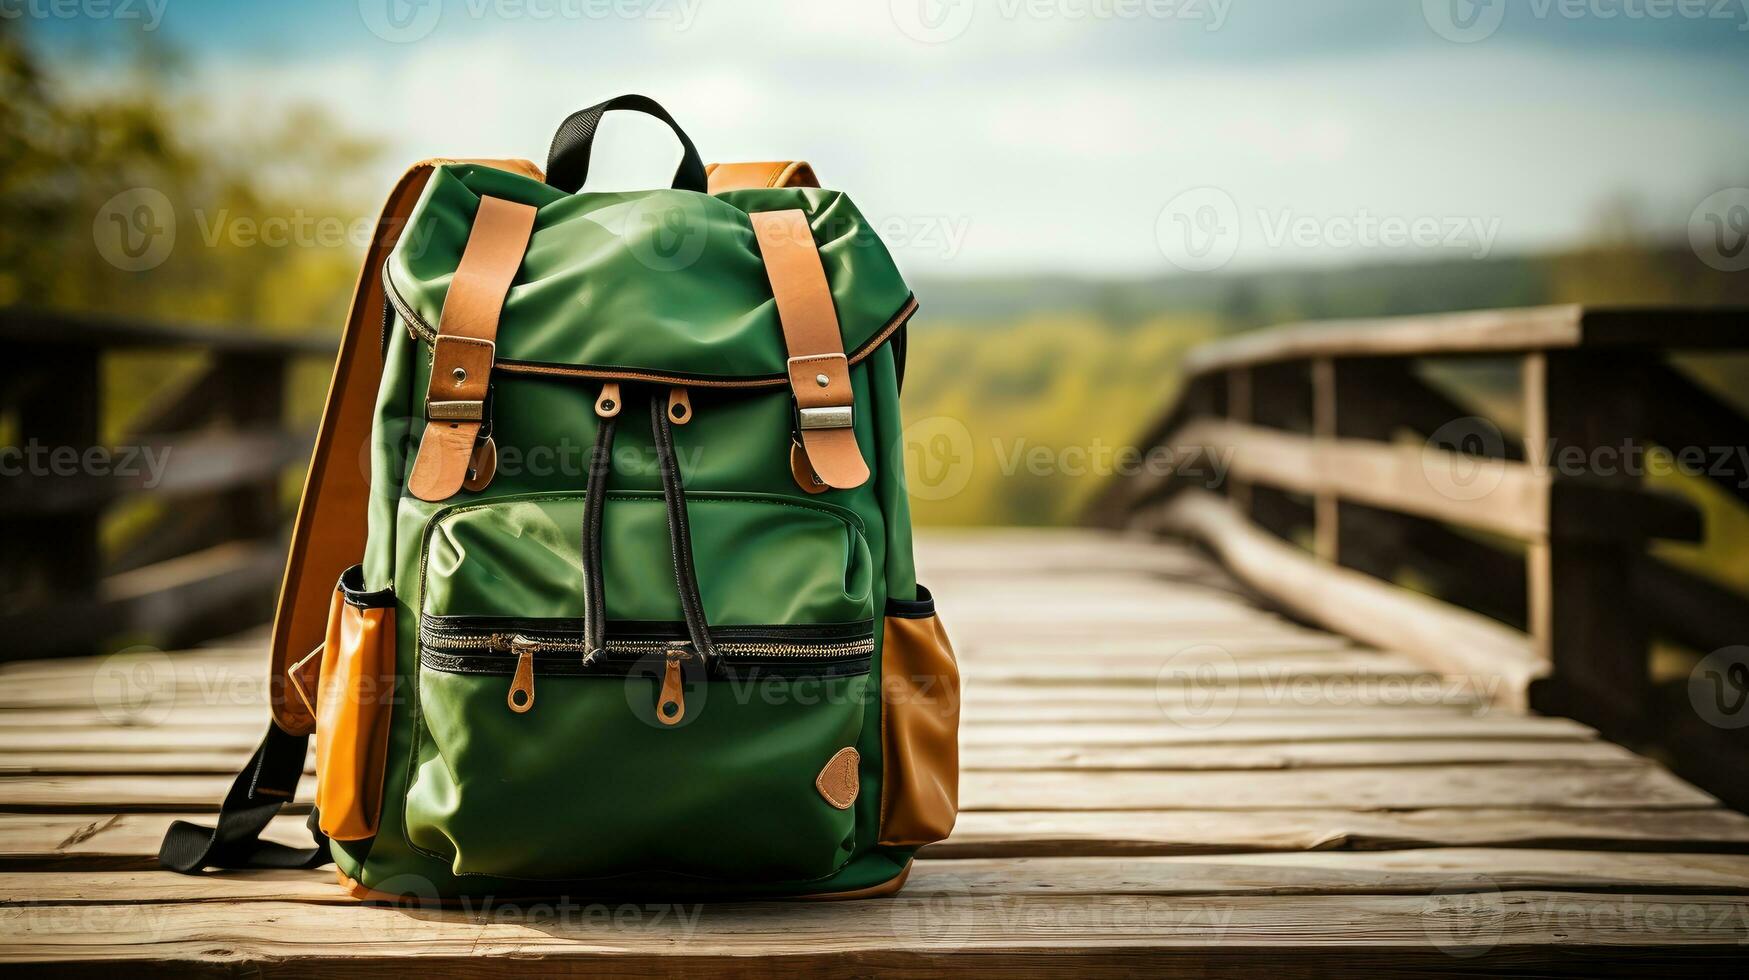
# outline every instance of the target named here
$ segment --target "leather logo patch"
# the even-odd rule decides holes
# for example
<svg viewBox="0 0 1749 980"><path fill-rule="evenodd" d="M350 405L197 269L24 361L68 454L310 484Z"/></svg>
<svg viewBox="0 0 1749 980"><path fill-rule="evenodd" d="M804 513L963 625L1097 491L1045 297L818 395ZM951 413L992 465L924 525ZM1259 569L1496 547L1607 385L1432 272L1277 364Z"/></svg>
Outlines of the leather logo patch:
<svg viewBox="0 0 1749 980"><path fill-rule="evenodd" d="M831 757L816 778L815 785L824 799L834 807L842 810L850 808L856 800L859 789L859 771L860 755L853 747L847 747L840 750Z"/></svg>

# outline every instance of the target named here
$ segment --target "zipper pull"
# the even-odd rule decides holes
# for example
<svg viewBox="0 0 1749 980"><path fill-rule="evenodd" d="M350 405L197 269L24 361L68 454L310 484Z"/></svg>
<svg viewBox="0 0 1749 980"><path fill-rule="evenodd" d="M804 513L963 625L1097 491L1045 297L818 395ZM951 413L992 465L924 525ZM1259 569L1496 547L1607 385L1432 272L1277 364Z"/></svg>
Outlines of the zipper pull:
<svg viewBox="0 0 1749 980"><path fill-rule="evenodd" d="M515 673L507 697L507 704L514 713L525 713L531 709L534 702L534 655L540 648L540 644L521 635L515 635L510 640L510 648L518 657Z"/></svg>
<svg viewBox="0 0 1749 980"><path fill-rule="evenodd" d="M674 648L667 651L663 682L657 701L657 718L663 725L672 726L680 723L685 715L685 708L682 664L692 656L685 648Z"/></svg>

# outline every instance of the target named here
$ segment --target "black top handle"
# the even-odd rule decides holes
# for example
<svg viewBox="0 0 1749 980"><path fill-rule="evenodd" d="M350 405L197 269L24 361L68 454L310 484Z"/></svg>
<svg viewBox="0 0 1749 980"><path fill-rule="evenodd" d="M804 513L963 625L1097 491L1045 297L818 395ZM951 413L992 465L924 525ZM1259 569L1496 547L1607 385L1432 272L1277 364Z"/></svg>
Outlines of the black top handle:
<svg viewBox="0 0 1749 980"><path fill-rule="evenodd" d="M652 99L641 95L629 94L613 98L572 114L559 126L550 148L546 170L546 183L569 193L575 193L582 187L587 175L593 142L602 117L609 111L624 110L643 112L667 124L683 146L684 152L672 182L674 188L707 193L707 177L702 159L691 140L664 108Z"/></svg>

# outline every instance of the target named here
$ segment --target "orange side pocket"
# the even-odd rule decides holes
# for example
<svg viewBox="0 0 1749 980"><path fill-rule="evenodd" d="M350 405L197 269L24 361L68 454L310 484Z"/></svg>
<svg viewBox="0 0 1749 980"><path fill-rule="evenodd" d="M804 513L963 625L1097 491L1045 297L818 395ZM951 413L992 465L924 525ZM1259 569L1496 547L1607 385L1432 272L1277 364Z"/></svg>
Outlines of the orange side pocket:
<svg viewBox="0 0 1749 980"><path fill-rule="evenodd" d="M951 831L957 815L958 777L958 722L960 702L959 675L951 644L936 614L931 594L919 585L917 601L888 600L882 648L882 713L883 773L879 843L894 846L916 846L944 839Z"/></svg>
<svg viewBox="0 0 1749 980"><path fill-rule="evenodd" d="M362 569L356 565L343 573L331 603L326 640L323 650L316 710L317 776L316 803L321 831L336 840L358 840L375 836L381 809L390 717L395 683L395 610L392 592L362 592Z"/></svg>

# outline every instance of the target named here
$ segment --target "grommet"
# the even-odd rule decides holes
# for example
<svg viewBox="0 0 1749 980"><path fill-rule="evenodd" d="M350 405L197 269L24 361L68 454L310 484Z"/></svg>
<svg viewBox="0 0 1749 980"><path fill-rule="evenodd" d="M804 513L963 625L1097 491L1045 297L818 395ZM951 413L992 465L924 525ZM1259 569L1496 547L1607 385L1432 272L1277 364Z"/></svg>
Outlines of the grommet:
<svg viewBox="0 0 1749 980"><path fill-rule="evenodd" d="M465 369L458 366L451 372L457 386L464 384L468 376Z"/></svg>
<svg viewBox="0 0 1749 980"><path fill-rule="evenodd" d="M608 418L617 416L621 410L622 402L620 391L620 385L616 382L605 382L595 404L595 411L599 417Z"/></svg>
<svg viewBox="0 0 1749 980"><path fill-rule="evenodd" d="M688 392L685 387L671 387L669 392L668 413L671 422L678 425L683 425L690 421L693 414Z"/></svg>

